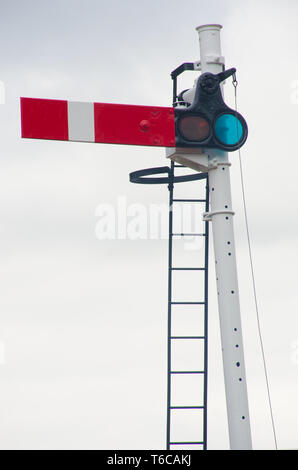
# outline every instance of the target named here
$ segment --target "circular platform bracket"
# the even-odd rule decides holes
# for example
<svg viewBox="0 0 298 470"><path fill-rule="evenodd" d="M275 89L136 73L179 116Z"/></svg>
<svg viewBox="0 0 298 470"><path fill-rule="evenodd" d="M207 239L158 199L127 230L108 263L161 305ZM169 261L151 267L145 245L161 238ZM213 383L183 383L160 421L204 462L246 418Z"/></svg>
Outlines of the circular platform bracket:
<svg viewBox="0 0 298 470"><path fill-rule="evenodd" d="M186 175L174 176L171 168L167 166L162 167L158 167L139 170L133 172L129 174L129 178L130 182L140 184L167 184L185 182L206 179L208 174L206 173L198 173ZM152 175L156 175L158 174L167 174L167 177L149 177Z"/></svg>

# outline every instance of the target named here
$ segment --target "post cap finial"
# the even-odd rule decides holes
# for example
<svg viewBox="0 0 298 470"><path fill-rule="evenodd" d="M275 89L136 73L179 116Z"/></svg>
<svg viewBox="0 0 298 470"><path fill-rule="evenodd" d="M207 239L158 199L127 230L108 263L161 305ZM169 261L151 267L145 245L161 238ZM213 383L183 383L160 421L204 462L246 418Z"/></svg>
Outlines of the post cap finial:
<svg viewBox="0 0 298 470"><path fill-rule="evenodd" d="M223 26L219 24L203 24L205 25L201 25L195 28L199 32L206 30L221 30Z"/></svg>

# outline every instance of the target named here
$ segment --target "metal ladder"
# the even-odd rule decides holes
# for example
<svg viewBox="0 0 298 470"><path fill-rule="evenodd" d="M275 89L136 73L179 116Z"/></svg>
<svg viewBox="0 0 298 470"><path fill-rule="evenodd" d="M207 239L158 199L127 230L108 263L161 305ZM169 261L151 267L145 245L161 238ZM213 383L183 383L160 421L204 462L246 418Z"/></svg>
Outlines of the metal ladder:
<svg viewBox="0 0 298 470"><path fill-rule="evenodd" d="M209 199L208 176L206 174L202 184L206 183L205 195L204 199L183 199L174 197L174 181L180 179L174 176L175 168L184 166L171 162L171 170L169 174L169 252L168 279L168 353L167 376L167 423L166 450L177 449L196 449L207 450L207 376L208 354L208 264L209 227L207 221L204 222L204 232L192 234L190 233L173 233L173 220L175 216L175 203L197 203L203 205L202 211L208 212L209 206ZM204 237L204 243L203 266L190 267L173 265L173 239L178 236L182 237L191 236L191 235ZM187 301L187 299L181 299L173 301L173 274L179 272L201 271L203 275L203 299L197 299L197 301ZM199 334L173 334L172 330L173 309L191 306L198 307L197 315L202 315L203 332ZM201 362L200 367L195 370L179 369L178 371L173 365L173 347L178 341L191 342L201 342L202 347ZM201 403L177 403L173 404L173 396L175 389L174 377L200 377L200 386L204 387L201 391ZM173 432L173 413L177 419L177 413L187 413L189 422L189 413L193 414L192 423L195 420L201 420L200 436L189 439L176 439L172 438ZM185 429L186 424L179 427Z"/></svg>

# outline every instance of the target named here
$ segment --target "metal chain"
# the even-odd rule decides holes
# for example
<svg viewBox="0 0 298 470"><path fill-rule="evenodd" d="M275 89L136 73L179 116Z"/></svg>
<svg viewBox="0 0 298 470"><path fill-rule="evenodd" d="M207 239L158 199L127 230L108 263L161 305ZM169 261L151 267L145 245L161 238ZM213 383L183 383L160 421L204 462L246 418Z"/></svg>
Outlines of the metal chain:
<svg viewBox="0 0 298 470"><path fill-rule="evenodd" d="M238 152L239 156L240 171L242 192L244 211L246 229L250 262L252 280L257 321L259 337L262 355L266 385L267 390L267 394L270 412L273 433L275 446L275 450L277 450L277 442L276 433L271 400L269 383L264 349L262 336L259 315L258 301L257 298L256 287L254 271L252 254L248 221L248 220L245 191L244 184L244 180L242 163L241 152L239 148ZM234 96L235 102L235 109L238 113L237 93L237 89L238 83L236 76L236 72L233 75ZM238 132L238 125L237 130Z"/></svg>

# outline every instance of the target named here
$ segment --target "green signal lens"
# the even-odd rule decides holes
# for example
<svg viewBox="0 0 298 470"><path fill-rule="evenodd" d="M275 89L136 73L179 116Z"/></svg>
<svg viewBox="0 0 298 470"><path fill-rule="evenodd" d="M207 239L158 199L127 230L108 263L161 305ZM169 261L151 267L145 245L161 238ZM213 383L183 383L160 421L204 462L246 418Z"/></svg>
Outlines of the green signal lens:
<svg viewBox="0 0 298 470"><path fill-rule="evenodd" d="M209 124L207 120L199 116L185 116L180 119L178 124L178 128L180 132L182 137L186 140L199 142L205 140L209 136L210 132L210 128Z"/></svg>
<svg viewBox="0 0 298 470"><path fill-rule="evenodd" d="M235 145L242 139L243 133L243 128L242 124L239 119L235 116L231 114L222 114L216 119L214 127L215 134L217 139L221 142L226 145Z"/></svg>

